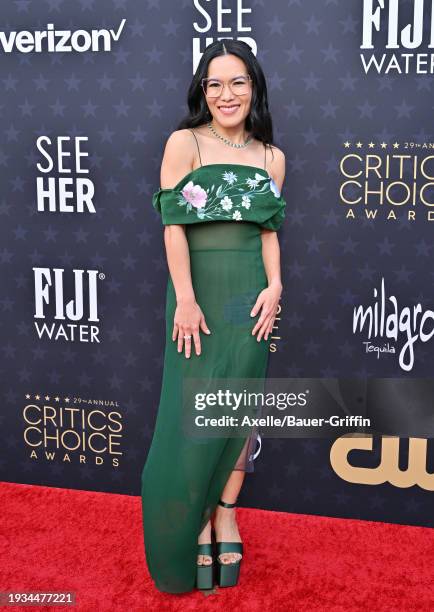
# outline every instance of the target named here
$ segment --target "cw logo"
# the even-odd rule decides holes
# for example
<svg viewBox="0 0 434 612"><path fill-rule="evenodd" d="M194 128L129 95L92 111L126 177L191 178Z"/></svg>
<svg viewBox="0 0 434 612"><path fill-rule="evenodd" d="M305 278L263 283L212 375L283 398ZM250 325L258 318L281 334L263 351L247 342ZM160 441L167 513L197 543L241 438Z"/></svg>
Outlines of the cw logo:
<svg viewBox="0 0 434 612"><path fill-rule="evenodd" d="M373 452L373 435L367 435L361 438L358 433L357 437L353 434L347 434L335 440L330 451L330 459L331 465L336 474L348 482L372 485L378 485L387 482L397 487L406 488L416 485L428 491L434 491L434 474L427 473L427 439L421 438L409 438L408 460L406 469L401 470L399 466L399 452L400 438L395 436L382 436L381 445L381 459L379 464L374 468L355 466L348 462L348 453L355 449Z"/></svg>

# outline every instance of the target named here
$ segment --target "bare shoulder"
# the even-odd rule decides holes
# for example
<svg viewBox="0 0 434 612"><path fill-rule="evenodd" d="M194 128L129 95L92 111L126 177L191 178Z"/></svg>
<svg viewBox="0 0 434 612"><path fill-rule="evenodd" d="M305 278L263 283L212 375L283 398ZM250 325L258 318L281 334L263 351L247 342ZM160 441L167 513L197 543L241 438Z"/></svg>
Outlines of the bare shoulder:
<svg viewBox="0 0 434 612"><path fill-rule="evenodd" d="M274 162L285 163L285 155L283 151L274 145L269 145L272 150Z"/></svg>
<svg viewBox="0 0 434 612"><path fill-rule="evenodd" d="M169 136L166 142L161 166L160 177L161 188L172 188L187 174L192 170L194 161L195 149L194 137L189 129L174 130Z"/></svg>
<svg viewBox="0 0 434 612"><path fill-rule="evenodd" d="M270 175L271 175L280 191L282 188L285 177L286 165L286 161L284 152L280 149L274 145L270 145L272 152L271 158L268 165Z"/></svg>

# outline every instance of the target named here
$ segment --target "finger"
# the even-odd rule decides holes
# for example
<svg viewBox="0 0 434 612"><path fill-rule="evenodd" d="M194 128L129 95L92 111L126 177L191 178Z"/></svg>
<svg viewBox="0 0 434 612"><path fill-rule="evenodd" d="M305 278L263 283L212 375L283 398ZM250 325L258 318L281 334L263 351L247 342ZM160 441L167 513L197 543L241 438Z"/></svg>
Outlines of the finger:
<svg viewBox="0 0 434 612"><path fill-rule="evenodd" d="M194 332L193 330L193 339L195 347L196 354L199 355L200 355L201 351L201 344L200 339L199 330L195 330Z"/></svg>
<svg viewBox="0 0 434 612"><path fill-rule="evenodd" d="M269 323L269 317L267 317L264 322L259 331L257 337L257 338L258 343L262 338L264 334L268 327Z"/></svg>
<svg viewBox="0 0 434 612"><path fill-rule="evenodd" d="M174 325L172 333L172 340L175 341L178 333L179 328L177 323L174 323Z"/></svg>
<svg viewBox="0 0 434 612"><path fill-rule="evenodd" d="M185 357L188 358L190 357L191 351L191 332L189 331L184 337Z"/></svg>
<svg viewBox="0 0 434 612"><path fill-rule="evenodd" d="M262 311L260 317L259 317L254 326L252 330L252 334L256 333L257 329L259 329L259 325L261 320L261 315L263 318L264 313L262 309ZM258 314L258 310L255 314L256 315ZM261 305L262 307L263 310L263 305Z"/></svg>
<svg viewBox="0 0 434 612"><path fill-rule="evenodd" d="M252 331L252 334L255 334L262 326L265 320L269 321L268 320L268 318L271 314L269 308L268 309L265 305L262 309L261 315L255 325Z"/></svg>
<svg viewBox="0 0 434 612"><path fill-rule="evenodd" d="M205 333L210 334L211 332L209 329L205 320L205 317L202 317L200 321L200 327Z"/></svg>
<svg viewBox="0 0 434 612"><path fill-rule="evenodd" d="M184 334L186 333L182 327L180 327L178 331L178 339L177 348L178 352L181 352L183 350Z"/></svg>
<svg viewBox="0 0 434 612"><path fill-rule="evenodd" d="M256 315L259 311L263 301L258 298L252 309L250 314L251 314L252 317Z"/></svg>
<svg viewBox="0 0 434 612"><path fill-rule="evenodd" d="M273 333L272 332L274 325L274 321L275 317L271 317L269 325L265 333L265 340L268 340L268 336Z"/></svg>

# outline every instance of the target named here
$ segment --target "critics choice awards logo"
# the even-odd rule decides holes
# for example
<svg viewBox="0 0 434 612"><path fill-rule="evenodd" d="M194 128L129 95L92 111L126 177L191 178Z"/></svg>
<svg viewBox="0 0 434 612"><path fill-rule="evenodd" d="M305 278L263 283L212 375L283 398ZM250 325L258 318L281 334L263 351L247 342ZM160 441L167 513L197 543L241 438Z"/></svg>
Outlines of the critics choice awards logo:
<svg viewBox="0 0 434 612"><path fill-rule="evenodd" d="M339 197L341 208L346 219L364 219L374 222L381 219L392 222L403 219L413 222L418 216L426 221L434 221L434 143L403 143L367 142L359 141L343 143L344 151L341 155L339 166L340 174Z"/></svg>
<svg viewBox="0 0 434 612"><path fill-rule="evenodd" d="M35 394L26 394L24 407L22 411L24 429L23 438L32 459L54 461L86 463L90 461L97 465L109 464L113 467L118 467L123 454L121 449L123 430L122 414L116 401L98 400L76 397L65 397Z"/></svg>

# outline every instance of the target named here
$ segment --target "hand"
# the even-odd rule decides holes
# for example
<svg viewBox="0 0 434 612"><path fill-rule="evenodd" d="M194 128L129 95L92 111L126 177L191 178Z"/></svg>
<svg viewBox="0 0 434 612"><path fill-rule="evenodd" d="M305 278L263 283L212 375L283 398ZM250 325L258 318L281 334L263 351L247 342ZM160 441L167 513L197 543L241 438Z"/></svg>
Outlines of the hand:
<svg viewBox="0 0 434 612"><path fill-rule="evenodd" d="M178 352L182 351L183 342L185 349L185 357L189 359L191 352L191 347L192 335L196 352L199 356L201 352L201 345L199 333L199 328L207 334L211 333L206 324L204 315L201 309L194 299L178 302L175 312L174 319L174 326L172 334L172 340L178 340Z"/></svg>
<svg viewBox="0 0 434 612"><path fill-rule="evenodd" d="M261 291L258 296L255 304L251 312L251 316L255 316L262 307L262 311L260 316L252 330L252 336L258 332L257 341L260 341L263 335L265 340L268 340L268 335L272 333L273 328L276 315L277 315L278 305L282 290L282 285L279 283L273 283Z"/></svg>

